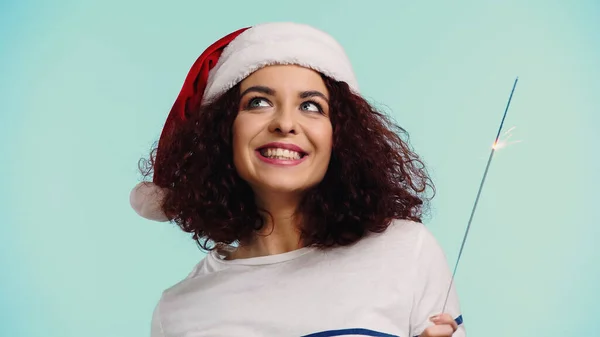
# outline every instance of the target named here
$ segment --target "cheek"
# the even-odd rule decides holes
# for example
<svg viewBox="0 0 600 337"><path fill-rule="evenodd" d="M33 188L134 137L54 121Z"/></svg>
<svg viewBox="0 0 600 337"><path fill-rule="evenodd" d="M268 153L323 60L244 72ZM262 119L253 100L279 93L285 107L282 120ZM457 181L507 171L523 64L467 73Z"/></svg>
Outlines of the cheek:
<svg viewBox="0 0 600 337"><path fill-rule="evenodd" d="M234 164L239 171L240 167L240 164L243 163L243 158L244 148L245 140L244 142L245 137L244 128L240 126L243 126L243 122L236 118L233 124L232 129L232 144L233 160Z"/></svg>
<svg viewBox="0 0 600 337"><path fill-rule="evenodd" d="M323 157L329 158L331 154L332 150L333 142L333 134L332 127L330 123L325 123L317 127L312 128L312 132L315 145Z"/></svg>
<svg viewBox="0 0 600 337"><path fill-rule="evenodd" d="M251 169L251 159L253 152L251 149L253 145L252 142L261 130L261 126L260 122L250 116L243 114L235 118L232 128L232 141L233 163L239 175L243 177L246 177Z"/></svg>

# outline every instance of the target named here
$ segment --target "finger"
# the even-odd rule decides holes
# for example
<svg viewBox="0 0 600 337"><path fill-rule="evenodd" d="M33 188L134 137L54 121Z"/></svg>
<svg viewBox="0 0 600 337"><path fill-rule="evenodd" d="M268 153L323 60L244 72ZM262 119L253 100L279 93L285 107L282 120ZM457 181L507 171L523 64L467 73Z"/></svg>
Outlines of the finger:
<svg viewBox="0 0 600 337"><path fill-rule="evenodd" d="M454 332L455 331L451 325L447 324L443 324L441 325L437 325L431 326L425 329L421 335L421 337L452 337L452 336Z"/></svg>
<svg viewBox="0 0 600 337"><path fill-rule="evenodd" d="M454 319L453 318L453 317L448 314L439 314L441 315L436 315L430 318L430 319L433 323L437 325L441 325L445 324L450 325L453 329L455 332L458 328L458 325Z"/></svg>

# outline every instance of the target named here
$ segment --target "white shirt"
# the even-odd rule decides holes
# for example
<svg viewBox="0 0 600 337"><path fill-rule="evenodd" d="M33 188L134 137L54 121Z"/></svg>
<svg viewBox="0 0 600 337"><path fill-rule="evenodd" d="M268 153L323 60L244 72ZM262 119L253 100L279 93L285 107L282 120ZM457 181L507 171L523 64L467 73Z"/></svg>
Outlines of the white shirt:
<svg viewBox="0 0 600 337"><path fill-rule="evenodd" d="M164 291L152 317L152 337L266 337L301 337L360 336L403 337L419 336L425 328L433 324L428 318L441 312L451 279L451 275L445 255L430 231L423 224L405 220L396 220L381 234L372 233L351 246L339 247L324 251L309 247L281 254L246 259L226 260L215 251L209 253L184 280ZM454 337L466 337L457 295L453 285L445 312L452 315L460 325Z"/></svg>

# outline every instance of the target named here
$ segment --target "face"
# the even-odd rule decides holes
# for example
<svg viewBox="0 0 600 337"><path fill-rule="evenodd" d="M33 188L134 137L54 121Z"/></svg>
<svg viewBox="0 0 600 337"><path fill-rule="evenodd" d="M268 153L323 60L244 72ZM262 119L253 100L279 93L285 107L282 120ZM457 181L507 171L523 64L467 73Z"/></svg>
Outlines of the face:
<svg viewBox="0 0 600 337"><path fill-rule="evenodd" d="M241 178L248 182L256 194L299 194L319 183L323 178L327 170L332 150L332 127L329 117L329 94L321 77L318 73L303 67L288 65L263 67L242 81L240 90L241 94L239 111L233 125L233 142L234 164Z"/></svg>

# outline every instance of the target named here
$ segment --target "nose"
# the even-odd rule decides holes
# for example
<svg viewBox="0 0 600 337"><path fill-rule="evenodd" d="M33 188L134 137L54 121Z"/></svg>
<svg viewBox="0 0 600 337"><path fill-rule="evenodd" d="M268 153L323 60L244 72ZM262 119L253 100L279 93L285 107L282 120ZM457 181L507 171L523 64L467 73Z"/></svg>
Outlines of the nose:
<svg viewBox="0 0 600 337"><path fill-rule="evenodd" d="M269 125L269 131L273 133L277 133L285 135L288 134L297 134L297 128L295 116L295 109L290 107L281 107L276 110L274 115Z"/></svg>

